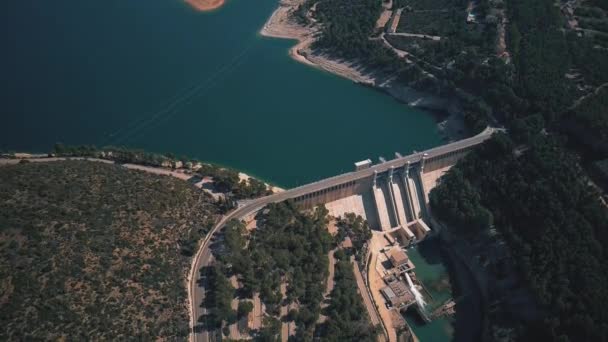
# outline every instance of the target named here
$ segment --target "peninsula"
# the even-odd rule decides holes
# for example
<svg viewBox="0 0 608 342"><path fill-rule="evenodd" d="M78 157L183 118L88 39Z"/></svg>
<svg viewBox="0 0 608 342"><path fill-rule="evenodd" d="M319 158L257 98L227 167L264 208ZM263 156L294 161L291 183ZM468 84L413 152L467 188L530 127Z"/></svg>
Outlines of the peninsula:
<svg viewBox="0 0 608 342"><path fill-rule="evenodd" d="M220 7L224 5L225 1L223 0L185 0L187 3L197 10L202 11L209 11L220 8Z"/></svg>

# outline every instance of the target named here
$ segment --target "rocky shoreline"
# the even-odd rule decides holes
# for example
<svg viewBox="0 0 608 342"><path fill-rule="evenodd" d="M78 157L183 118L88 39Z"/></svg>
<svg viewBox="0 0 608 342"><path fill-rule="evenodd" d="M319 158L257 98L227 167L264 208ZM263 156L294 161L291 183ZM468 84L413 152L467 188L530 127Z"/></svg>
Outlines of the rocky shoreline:
<svg viewBox="0 0 608 342"><path fill-rule="evenodd" d="M390 95L398 101L412 107L442 114L436 116L438 129L446 141L453 141L466 137L462 114L458 101L454 98L445 98L416 90L398 83L393 76L382 74L373 70L369 70L355 61L336 59L323 52L314 50L310 47L314 42L319 29L315 19L308 12L308 19L312 24L305 26L298 23L294 20L293 13L303 2L302 0L280 0L278 8L272 14L260 31L261 36L276 38L298 40L297 44L290 49L289 54L294 60L350 80L356 83L376 89Z"/></svg>

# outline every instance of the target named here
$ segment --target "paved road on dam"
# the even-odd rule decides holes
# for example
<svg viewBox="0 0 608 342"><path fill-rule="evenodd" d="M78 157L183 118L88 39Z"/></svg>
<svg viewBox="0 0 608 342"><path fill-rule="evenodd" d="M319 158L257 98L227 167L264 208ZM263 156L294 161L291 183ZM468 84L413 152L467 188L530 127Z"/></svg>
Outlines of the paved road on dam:
<svg viewBox="0 0 608 342"><path fill-rule="evenodd" d="M479 144L490 138L497 129L488 128L476 136L399 158L375 165L367 169L352 172L325 179L268 196L244 202L236 209L226 215L212 228L203 241L196 255L188 277L189 299L191 304L190 320L192 331L190 341L208 341L209 337L206 331L196 332L194 328L199 317L205 313L201 305L205 294L205 289L198 284L200 268L209 265L214 258L209 247L212 236L223 228L227 222L233 219L240 219L256 212L268 204L280 202L316 192L338 185L372 176L376 173L385 172L392 168L402 167L409 162L411 164L420 162L422 158L429 159L465 149Z"/></svg>

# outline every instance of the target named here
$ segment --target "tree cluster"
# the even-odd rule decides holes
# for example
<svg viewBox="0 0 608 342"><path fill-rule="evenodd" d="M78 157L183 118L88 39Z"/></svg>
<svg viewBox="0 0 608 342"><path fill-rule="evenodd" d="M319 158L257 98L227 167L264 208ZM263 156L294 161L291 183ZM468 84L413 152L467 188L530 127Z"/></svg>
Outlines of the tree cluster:
<svg viewBox="0 0 608 342"><path fill-rule="evenodd" d="M204 327L208 329L221 329L224 323L229 324L235 322L237 318L237 313L231 308L231 303L234 296L235 290L225 275L223 271L217 264L213 266L204 268L201 270L207 282L207 290L205 294L205 300L204 304L208 311L207 314L199 318L199 321L203 323Z"/></svg>
<svg viewBox="0 0 608 342"><path fill-rule="evenodd" d="M222 239L218 244L216 251L217 258L222 262L227 273L237 275L243 286L241 291L245 297L250 297L255 293L259 293L268 313L277 316L281 305L294 302L299 306L294 318L297 326L296 339L305 340L312 336L319 313L328 270L328 253L332 243L332 239L327 230L327 210L321 206L312 213L302 213L293 202L288 201L270 205L257 216L257 229L248 234L242 222L232 221L227 224ZM281 283L287 283L287 289L285 299L280 290Z"/></svg>
<svg viewBox="0 0 608 342"><path fill-rule="evenodd" d="M120 340L127 337L142 340L164 339L181 340L188 336L188 313L184 303L187 299L184 278L191 260L183 255L184 244L191 244L194 250L199 239L206 234L219 215L213 199L181 180L128 170L115 165L86 161L58 161L20 164L0 167L0 286L3 298L0 313L0 340L56 340L70 338L81 340Z"/></svg>
<svg viewBox="0 0 608 342"><path fill-rule="evenodd" d="M371 239L372 233L366 220L362 217L353 213L346 213L343 218L340 218L337 223L338 233L335 238L338 243L342 242L346 237L350 237L356 257L360 257L359 252L367 241Z"/></svg>
<svg viewBox="0 0 608 342"><path fill-rule="evenodd" d="M377 68L385 68L391 70L396 70L405 65L393 52L385 47L377 40L369 40L370 36L374 33L375 23L382 9L380 0L322 0L317 3L316 11L318 20L323 24L320 36L312 47L327 51L337 58L345 58L362 62L365 66Z"/></svg>
<svg viewBox="0 0 608 342"><path fill-rule="evenodd" d="M319 327L318 335L322 341L351 341L372 342L377 340L377 335L378 331L371 325L367 315L364 314L366 311L357 287L351 263L345 258L340 260L335 264L334 287L331 293L330 303L327 309L327 315L329 319Z"/></svg>

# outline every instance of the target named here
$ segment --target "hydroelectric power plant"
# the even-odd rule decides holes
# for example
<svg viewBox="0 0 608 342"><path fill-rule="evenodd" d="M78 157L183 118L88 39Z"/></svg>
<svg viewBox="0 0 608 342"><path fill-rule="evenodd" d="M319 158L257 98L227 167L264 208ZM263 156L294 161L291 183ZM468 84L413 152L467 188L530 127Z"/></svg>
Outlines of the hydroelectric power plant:
<svg viewBox="0 0 608 342"><path fill-rule="evenodd" d="M236 210L225 216L212 230L203 243L195 269L211 264L211 255L208 247L212 236L223 228L227 222L233 219L243 219L253 216L268 204L292 200L304 210L324 204L332 217L340 217L347 213L354 213L366 219L373 233L372 238L364 248L365 257L356 273L365 272L365 283L361 282L358 286L372 321L380 321L386 341L396 341L396 331L403 331L414 339L414 334L401 313L413 305L425 322L431 322L433 316L426 311L425 295L432 295L417 278L414 272L415 265L409 259L405 249L424 240L438 229L430 214L428 195L441 176L475 147L489 139L496 130L488 128L476 136L424 151L405 156L396 153L397 158L372 165L370 160L356 163L354 171L318 181L261 198L241 202ZM200 301L205 289L197 286L198 277L191 277L190 295L196 303ZM190 317L200 317L202 308L194 306ZM199 332L193 330L194 340L205 340L206 336L199 336Z"/></svg>

